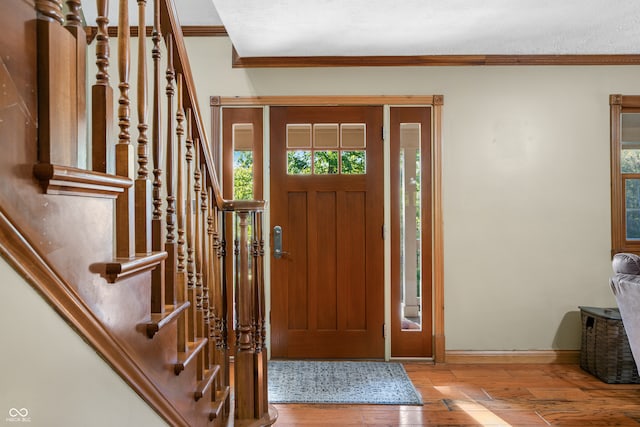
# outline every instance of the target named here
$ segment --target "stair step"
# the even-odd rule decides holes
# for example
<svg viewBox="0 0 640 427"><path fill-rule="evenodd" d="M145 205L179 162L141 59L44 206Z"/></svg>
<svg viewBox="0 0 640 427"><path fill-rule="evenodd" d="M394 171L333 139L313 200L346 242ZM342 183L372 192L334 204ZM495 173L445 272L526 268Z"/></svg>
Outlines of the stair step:
<svg viewBox="0 0 640 427"><path fill-rule="evenodd" d="M117 258L112 262L102 264L104 270L102 273L109 283L114 283L118 280L131 276L135 274L142 273L153 269L167 258L167 252L163 251L153 252L147 255L137 256L133 258Z"/></svg>
<svg viewBox="0 0 640 427"><path fill-rule="evenodd" d="M193 396L196 402L204 396L219 372L220 370L220 365L215 365L210 369L205 371L204 380L200 381L196 390Z"/></svg>
<svg viewBox="0 0 640 427"><path fill-rule="evenodd" d="M175 305L165 305L165 313L152 313L150 322L146 324L146 331L148 338L152 339L158 331L178 318L181 313L187 309L190 305L189 300Z"/></svg>
<svg viewBox="0 0 640 427"><path fill-rule="evenodd" d="M103 173L67 166L56 165L45 163L40 163L35 165L33 171L35 176L40 182L44 192L47 194L52 194L82 196L114 199L127 188L131 187L134 182L130 179L115 175Z"/></svg>
<svg viewBox="0 0 640 427"><path fill-rule="evenodd" d="M229 397L230 391L230 387L228 386L221 390L216 392L215 401L211 403L211 408L212 410L209 415L209 420L212 421L220 417L221 414L226 402Z"/></svg>
<svg viewBox="0 0 640 427"><path fill-rule="evenodd" d="M188 342L188 352L178 352L178 360L174 366L174 371L176 375L179 375L186 367L205 346L209 340L206 338L197 338L195 342Z"/></svg>

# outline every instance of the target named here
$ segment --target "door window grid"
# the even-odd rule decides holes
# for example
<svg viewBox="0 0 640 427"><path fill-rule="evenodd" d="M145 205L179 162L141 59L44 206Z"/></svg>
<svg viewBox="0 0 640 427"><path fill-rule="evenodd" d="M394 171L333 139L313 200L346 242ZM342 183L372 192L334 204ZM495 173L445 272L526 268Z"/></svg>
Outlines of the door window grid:
<svg viewBox="0 0 640 427"><path fill-rule="evenodd" d="M366 173L366 125L359 123L318 123L314 124L301 123L297 124L287 124L286 129L287 164L287 174L292 175L360 175Z"/></svg>

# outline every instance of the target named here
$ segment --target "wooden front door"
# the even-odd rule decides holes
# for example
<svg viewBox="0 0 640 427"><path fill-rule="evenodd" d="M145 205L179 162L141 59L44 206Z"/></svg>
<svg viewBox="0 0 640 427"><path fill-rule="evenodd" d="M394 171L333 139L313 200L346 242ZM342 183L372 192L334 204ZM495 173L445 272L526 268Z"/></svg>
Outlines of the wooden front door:
<svg viewBox="0 0 640 427"><path fill-rule="evenodd" d="M271 180L271 319L271 344L273 358L384 358L383 221L383 180L382 107L350 107L274 107L270 108ZM279 233L283 244L276 248Z"/></svg>

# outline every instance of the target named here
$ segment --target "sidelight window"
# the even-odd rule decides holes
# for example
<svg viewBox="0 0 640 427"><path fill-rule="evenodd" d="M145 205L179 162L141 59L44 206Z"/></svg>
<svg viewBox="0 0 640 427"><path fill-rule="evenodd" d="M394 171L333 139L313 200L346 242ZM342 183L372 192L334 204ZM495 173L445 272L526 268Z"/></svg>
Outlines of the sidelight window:
<svg viewBox="0 0 640 427"><path fill-rule="evenodd" d="M400 255L401 299L403 314L402 329L422 329L421 274L422 257L421 252L421 203L422 199L421 194L421 123L400 123Z"/></svg>
<svg viewBox="0 0 640 427"><path fill-rule="evenodd" d="M235 123L232 127L233 159L233 198L236 200L250 200L254 198L253 193L254 182L253 177L254 159L253 150L254 128L252 123Z"/></svg>

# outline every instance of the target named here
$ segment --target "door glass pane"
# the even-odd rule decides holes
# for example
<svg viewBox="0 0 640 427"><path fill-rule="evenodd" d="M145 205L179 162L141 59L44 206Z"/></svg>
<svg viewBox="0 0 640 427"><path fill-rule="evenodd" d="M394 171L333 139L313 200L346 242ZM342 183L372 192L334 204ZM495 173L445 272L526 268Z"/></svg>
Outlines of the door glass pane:
<svg viewBox="0 0 640 427"><path fill-rule="evenodd" d="M234 151L233 189L233 198L236 200L253 200L253 151Z"/></svg>
<svg viewBox="0 0 640 427"><path fill-rule="evenodd" d="M253 147L254 129L252 123L234 123L232 126L232 139L234 160L233 175L233 198L237 200L249 200L253 199Z"/></svg>
<svg viewBox="0 0 640 427"><path fill-rule="evenodd" d="M365 124L341 124L341 148L358 149L362 149L366 147Z"/></svg>
<svg viewBox="0 0 640 427"><path fill-rule="evenodd" d="M356 151L342 151L341 158L341 173L346 174L366 174L366 152L361 150Z"/></svg>
<svg viewBox="0 0 640 427"><path fill-rule="evenodd" d="M301 150L295 151L287 151L287 174L307 175L311 174L311 151Z"/></svg>
<svg viewBox="0 0 640 427"><path fill-rule="evenodd" d="M314 143L313 141L314 148L338 148L338 124L314 124Z"/></svg>
<svg viewBox="0 0 640 427"><path fill-rule="evenodd" d="M622 173L640 173L640 113L623 113L621 123L621 147L622 149L620 161L621 161L620 167Z"/></svg>
<svg viewBox="0 0 640 427"><path fill-rule="evenodd" d="M623 144L622 148L621 159L621 163L620 165L621 169L621 173L640 173L640 149L627 149Z"/></svg>
<svg viewBox="0 0 640 427"><path fill-rule="evenodd" d="M338 174L338 151L314 151L314 174Z"/></svg>
<svg viewBox="0 0 640 427"><path fill-rule="evenodd" d="M236 123L232 125L233 132L232 137L234 150L253 150L253 142L254 132L253 123Z"/></svg>
<svg viewBox="0 0 640 427"><path fill-rule="evenodd" d="M402 330L422 330L421 289L421 233L421 159L420 123L400 123L400 198L400 269L402 316Z"/></svg>
<svg viewBox="0 0 640 427"><path fill-rule="evenodd" d="M627 179L624 181L625 187L625 202L626 224L626 240L640 240L640 179Z"/></svg>
<svg viewBox="0 0 640 427"><path fill-rule="evenodd" d="M286 129L286 144L287 148L311 148L311 124L287 124Z"/></svg>

